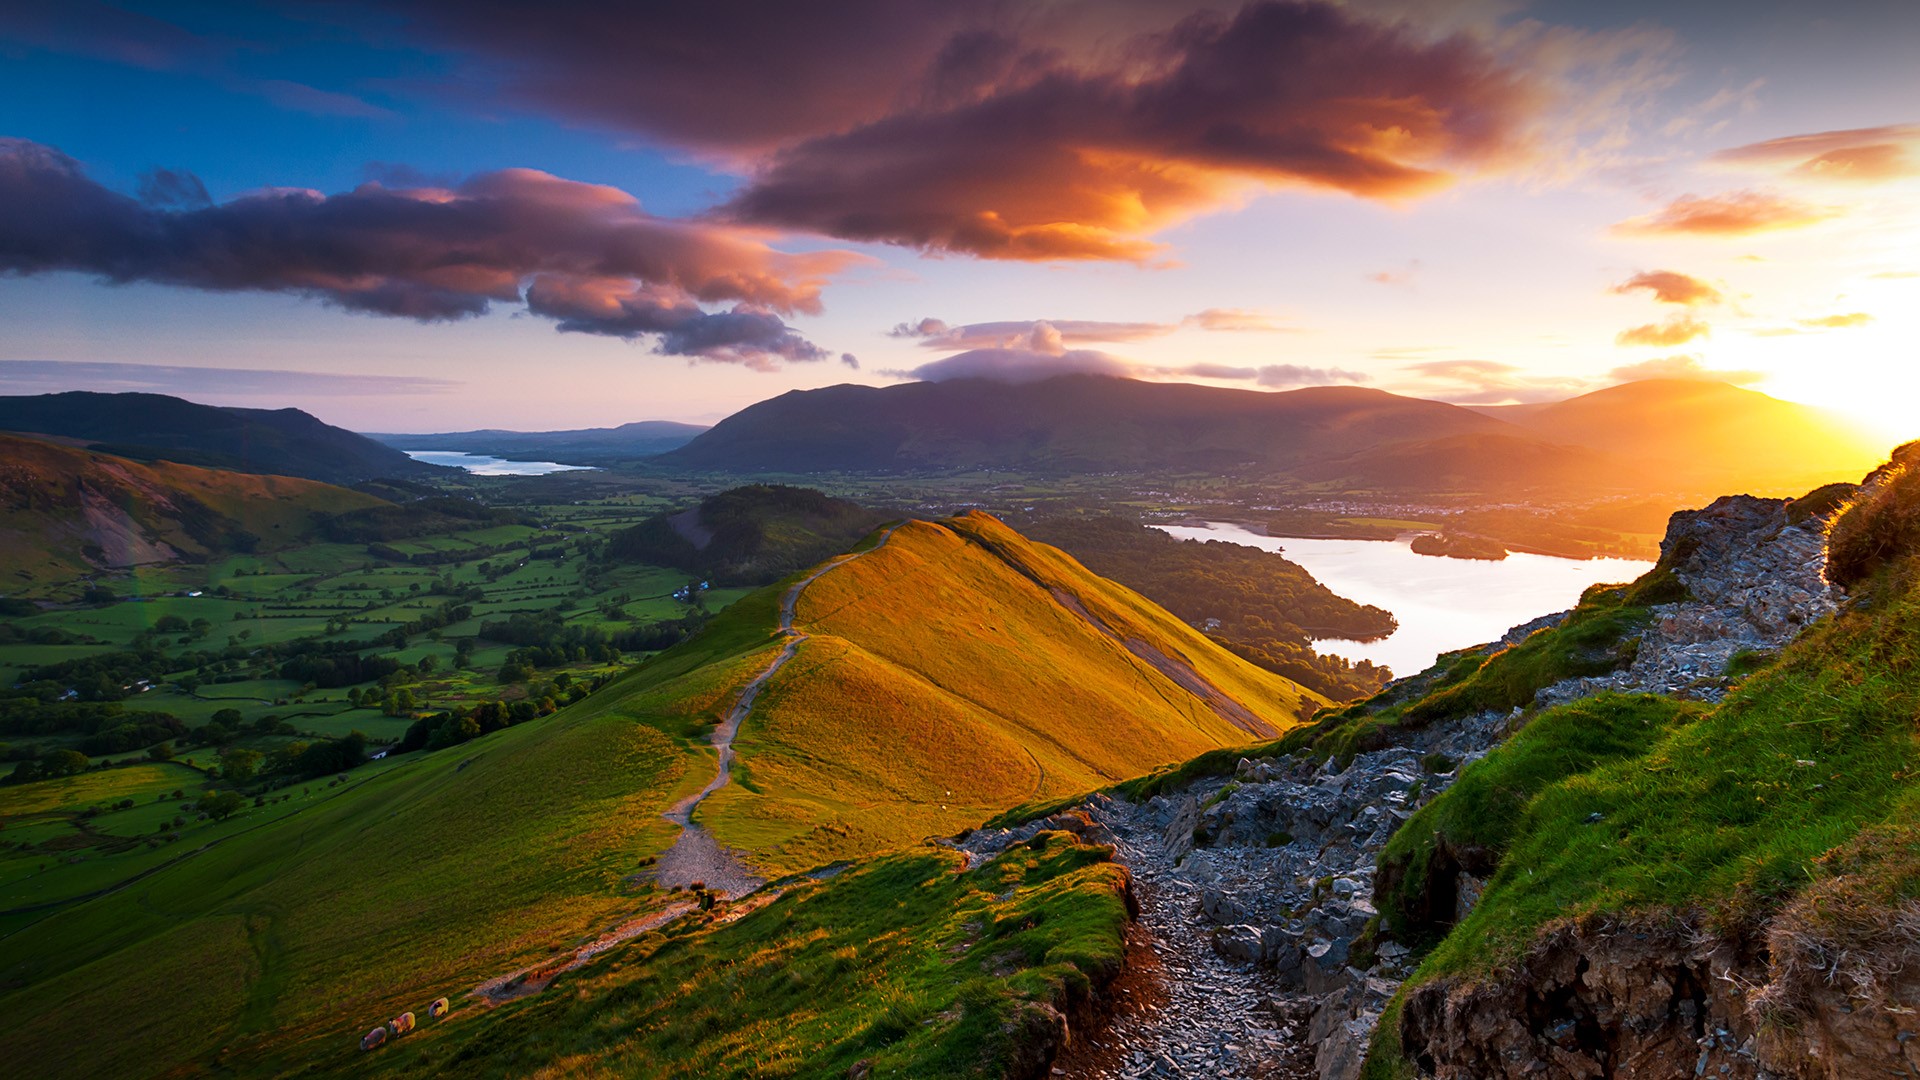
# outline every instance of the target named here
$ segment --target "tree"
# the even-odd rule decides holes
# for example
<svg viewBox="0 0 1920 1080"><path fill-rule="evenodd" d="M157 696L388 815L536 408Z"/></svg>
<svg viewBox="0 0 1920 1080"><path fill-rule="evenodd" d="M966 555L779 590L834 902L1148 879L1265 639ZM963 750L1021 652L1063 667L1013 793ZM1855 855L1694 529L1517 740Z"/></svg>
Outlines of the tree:
<svg viewBox="0 0 1920 1080"><path fill-rule="evenodd" d="M243 783L257 776L259 764L263 756L260 752L242 748L229 748L221 752L220 757L221 766L226 776L233 781Z"/></svg>
<svg viewBox="0 0 1920 1080"><path fill-rule="evenodd" d="M239 710L231 708L224 708L214 712L210 719L212 723L217 723L230 730L236 730L240 728L244 721L243 715Z"/></svg>
<svg viewBox="0 0 1920 1080"><path fill-rule="evenodd" d="M199 809L215 821L224 821L243 808L246 801L238 792L229 791L207 791L199 801Z"/></svg>
<svg viewBox="0 0 1920 1080"><path fill-rule="evenodd" d="M89 766L90 762L87 756L81 752L69 749L49 751L39 759L39 772L42 777L55 778L75 775L86 770Z"/></svg>
<svg viewBox="0 0 1920 1080"><path fill-rule="evenodd" d="M163 741L152 746L148 751L148 757L155 762L171 761L174 756L174 750L170 742Z"/></svg>

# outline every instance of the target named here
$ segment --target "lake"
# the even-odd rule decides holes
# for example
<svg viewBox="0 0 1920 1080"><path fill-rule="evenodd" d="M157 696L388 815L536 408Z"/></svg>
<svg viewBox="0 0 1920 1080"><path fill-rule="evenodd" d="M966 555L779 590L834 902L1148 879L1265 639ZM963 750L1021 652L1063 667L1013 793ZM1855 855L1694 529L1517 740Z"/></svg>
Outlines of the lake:
<svg viewBox="0 0 1920 1080"><path fill-rule="evenodd" d="M1407 542L1268 537L1231 523L1208 522L1203 526L1158 526L1175 537L1203 540L1215 539L1283 553L1335 593L1358 602L1382 607L1396 615L1400 628L1385 640L1369 643L1335 640L1316 641L1317 650L1355 660L1365 659L1391 667L1397 677L1425 670L1443 652L1491 641L1515 625L1571 607L1587 587L1597 583L1630 581L1653 567L1651 562L1612 558L1577 560L1514 552L1502 561L1466 560L1413 554Z"/></svg>
<svg viewBox="0 0 1920 1080"><path fill-rule="evenodd" d="M461 468L476 475L499 476L539 476L557 472L590 469L594 467L548 462L512 461L496 457L451 451L406 450L406 454L413 459L431 464Z"/></svg>

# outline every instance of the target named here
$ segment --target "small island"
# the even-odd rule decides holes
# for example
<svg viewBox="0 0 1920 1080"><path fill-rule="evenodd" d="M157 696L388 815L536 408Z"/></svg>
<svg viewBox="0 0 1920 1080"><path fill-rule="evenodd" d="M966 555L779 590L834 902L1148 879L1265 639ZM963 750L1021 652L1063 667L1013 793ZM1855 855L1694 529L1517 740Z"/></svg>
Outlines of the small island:
<svg viewBox="0 0 1920 1080"><path fill-rule="evenodd" d="M1410 546L1412 551L1422 555L1492 561L1501 561L1507 557L1508 551L1500 542L1478 535L1441 532L1421 534L1412 539Z"/></svg>

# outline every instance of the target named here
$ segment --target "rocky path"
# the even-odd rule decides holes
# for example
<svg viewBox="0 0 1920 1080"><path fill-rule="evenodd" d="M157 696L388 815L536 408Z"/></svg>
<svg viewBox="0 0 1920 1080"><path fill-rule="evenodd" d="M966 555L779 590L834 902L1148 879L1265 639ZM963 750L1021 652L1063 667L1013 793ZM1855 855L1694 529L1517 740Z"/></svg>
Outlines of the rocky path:
<svg viewBox="0 0 1920 1080"><path fill-rule="evenodd" d="M744 687L731 710L709 739L718 754L717 776L698 792L678 802L662 815L683 830L673 846L660 857L653 877L660 885L683 888L696 882L726 897L740 897L766 883L735 852L722 846L691 818L701 801L730 783L734 739L762 689L796 654L809 635L793 628L802 591L825 574L884 546L902 522L888 526L873 547L829 560L792 586L783 597L775 632L787 641L772 663Z"/></svg>
<svg viewBox="0 0 1920 1080"><path fill-rule="evenodd" d="M1294 1080L1313 1076L1312 1055L1294 1029L1296 1024L1274 1007L1277 989L1270 975L1255 966L1222 959L1200 914L1200 889L1171 868L1161 835L1126 803L1109 803L1097 816L1110 830L1120 859L1132 872L1141 915L1129 943L1129 975L1115 989L1119 1009L1104 1030L1090 1031L1058 1065L1056 1073L1078 1080L1183 1077L1247 1077L1262 1080Z"/></svg>

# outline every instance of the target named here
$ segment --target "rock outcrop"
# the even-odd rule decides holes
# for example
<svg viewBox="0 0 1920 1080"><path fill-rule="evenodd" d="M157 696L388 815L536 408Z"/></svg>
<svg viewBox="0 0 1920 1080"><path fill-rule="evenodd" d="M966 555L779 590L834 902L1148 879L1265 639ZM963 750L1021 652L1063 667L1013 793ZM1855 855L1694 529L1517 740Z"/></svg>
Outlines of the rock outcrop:
<svg viewBox="0 0 1920 1080"><path fill-rule="evenodd" d="M1240 761L1232 777L1213 776L1139 803L1097 796L1079 808L1133 869L1157 939L1205 942L1212 957L1183 957L1178 977L1204 982L1187 1000L1196 1020L1212 1016L1212 998L1236 1002L1232 1016L1204 1020L1232 1031L1218 1041L1161 1014L1133 1018L1115 1069L1084 1075L1149 1076L1253 1075L1356 1080L1381 1012L1413 968L1410 950L1376 933L1375 878L1379 854L1400 824L1526 720L1534 709L1490 710L1417 728L1387 729L1347 762L1312 755ZM1543 944L1532 967L1497 985L1424 989L1403 1020L1430 1055L1419 1064L1442 1077L1691 1075L1705 1061L1706 1075L1761 1077L1762 1050L1742 1005L1724 996L1724 976L1754 970L1756 948L1701 937L1684 928L1591 927ZM1534 710L1608 690L1658 692L1714 699L1725 692L1727 663L1738 651L1778 649L1835 606L1824 577L1820 522L1790 523L1785 502L1739 496L1674 518L1662 553L1685 595L1659 605L1630 665L1608 675L1568 680L1539 692ZM1490 865L1448 874L1452 922L1470 910ZM1490 654L1559 624L1565 613L1535 619L1482 648ZM1007 832L974 834L962 846L989 852L1058 819ZM1417 675L1389 687L1381 701L1412 700L1432 685ZM1589 939L1609 949L1606 971L1595 971ZM1290 1034L1292 1051L1267 1049L1276 1030Z"/></svg>
<svg viewBox="0 0 1920 1080"><path fill-rule="evenodd" d="M1738 654L1771 652L1784 646L1806 626L1836 610L1834 591L1825 578L1824 523L1814 516L1794 523L1789 516L1789 500L1725 496L1704 509L1674 514L1663 542L1661 566L1671 570L1686 598L1655 606L1655 621L1640 637L1632 664L1607 675L1568 680L1542 690L1535 701L1553 706L1604 691L1645 692L1717 702L1729 689L1728 664Z"/></svg>

